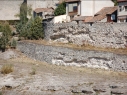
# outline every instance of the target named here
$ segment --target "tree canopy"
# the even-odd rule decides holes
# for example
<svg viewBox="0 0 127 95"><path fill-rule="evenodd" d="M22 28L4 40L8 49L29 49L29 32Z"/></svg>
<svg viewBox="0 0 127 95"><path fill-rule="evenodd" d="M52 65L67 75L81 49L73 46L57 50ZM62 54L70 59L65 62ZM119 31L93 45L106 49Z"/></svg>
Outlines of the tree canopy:
<svg viewBox="0 0 127 95"><path fill-rule="evenodd" d="M111 0L114 2L114 6L118 5L117 4L117 0Z"/></svg>
<svg viewBox="0 0 127 95"><path fill-rule="evenodd" d="M54 14L55 16L62 15L66 13L66 3L65 2L61 2L63 3L59 4L57 8L55 9Z"/></svg>

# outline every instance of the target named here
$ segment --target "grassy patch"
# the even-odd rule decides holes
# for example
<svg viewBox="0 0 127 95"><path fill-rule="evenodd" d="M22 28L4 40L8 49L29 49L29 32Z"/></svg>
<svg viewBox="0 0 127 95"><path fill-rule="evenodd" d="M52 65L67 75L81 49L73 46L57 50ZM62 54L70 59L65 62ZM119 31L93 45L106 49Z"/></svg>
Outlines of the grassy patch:
<svg viewBox="0 0 127 95"><path fill-rule="evenodd" d="M117 54L126 54L127 56L127 48L117 48L119 49L115 48L106 48L96 47L89 45L82 45L80 46L75 44L69 43L64 43L49 41L51 42L43 40L37 40L39 41L35 40L24 40L23 42L33 43L36 44L41 44L39 45L43 44L42 45L54 46L59 47L63 47L72 49L83 50L92 50L96 51L109 52Z"/></svg>
<svg viewBox="0 0 127 95"><path fill-rule="evenodd" d="M13 72L13 66L10 64L6 64L2 66L1 71L2 74L8 74L12 72Z"/></svg>

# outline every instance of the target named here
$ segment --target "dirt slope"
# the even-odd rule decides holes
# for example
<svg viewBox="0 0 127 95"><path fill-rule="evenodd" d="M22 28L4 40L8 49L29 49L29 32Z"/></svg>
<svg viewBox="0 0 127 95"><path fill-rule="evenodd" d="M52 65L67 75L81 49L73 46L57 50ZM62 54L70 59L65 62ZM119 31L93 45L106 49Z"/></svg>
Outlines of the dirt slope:
<svg viewBox="0 0 127 95"><path fill-rule="evenodd" d="M119 72L108 71L97 69L80 68L76 67L72 67L58 66L45 63L30 59L18 52L20 56L15 58L3 60L4 59L0 59L0 68L5 64L12 64L14 68L14 70L11 74L4 75L0 73L0 93L2 93L2 95L127 95L127 73Z"/></svg>

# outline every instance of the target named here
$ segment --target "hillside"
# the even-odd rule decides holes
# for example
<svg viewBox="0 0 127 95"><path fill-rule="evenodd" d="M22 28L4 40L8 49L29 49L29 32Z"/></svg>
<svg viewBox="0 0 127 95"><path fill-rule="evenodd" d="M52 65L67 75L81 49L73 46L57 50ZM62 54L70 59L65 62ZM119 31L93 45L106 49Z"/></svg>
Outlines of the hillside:
<svg viewBox="0 0 127 95"><path fill-rule="evenodd" d="M127 74L122 72L104 71L106 70L95 69L81 68L73 67L59 66L48 64L44 62L33 60L16 51L14 52L19 55L21 55L14 58L8 59L6 60L0 59L0 69L3 65L8 64L12 64L14 68L12 73L5 75L0 73L0 93L3 95L112 95L121 95L121 94L118 93L123 93L122 95L127 95L127 84L126 80L127 78Z"/></svg>

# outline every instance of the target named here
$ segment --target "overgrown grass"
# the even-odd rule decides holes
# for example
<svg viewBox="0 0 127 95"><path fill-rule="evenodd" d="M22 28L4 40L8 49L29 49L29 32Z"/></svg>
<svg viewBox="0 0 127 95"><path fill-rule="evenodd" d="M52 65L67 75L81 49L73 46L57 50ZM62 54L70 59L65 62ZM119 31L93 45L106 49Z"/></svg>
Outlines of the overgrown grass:
<svg viewBox="0 0 127 95"><path fill-rule="evenodd" d="M14 69L12 65L10 64L6 64L2 66L1 71L2 74L8 74L12 72L13 72Z"/></svg>

